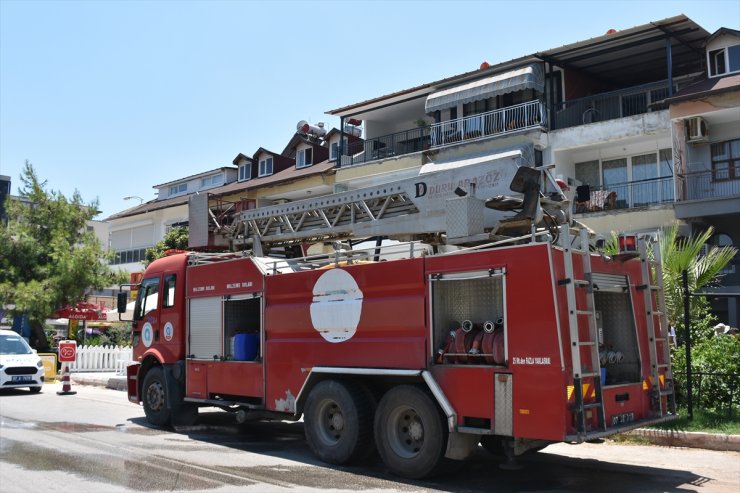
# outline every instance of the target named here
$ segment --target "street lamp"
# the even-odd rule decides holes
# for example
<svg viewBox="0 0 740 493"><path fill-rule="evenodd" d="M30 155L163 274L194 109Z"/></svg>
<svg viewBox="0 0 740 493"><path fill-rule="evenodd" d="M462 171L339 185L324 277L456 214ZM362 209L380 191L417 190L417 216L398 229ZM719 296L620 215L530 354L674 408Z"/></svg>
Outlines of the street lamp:
<svg viewBox="0 0 740 493"><path fill-rule="evenodd" d="M136 196L127 196L122 199L125 200L137 199L141 202L139 203L142 204L144 200L142 197Z"/></svg>

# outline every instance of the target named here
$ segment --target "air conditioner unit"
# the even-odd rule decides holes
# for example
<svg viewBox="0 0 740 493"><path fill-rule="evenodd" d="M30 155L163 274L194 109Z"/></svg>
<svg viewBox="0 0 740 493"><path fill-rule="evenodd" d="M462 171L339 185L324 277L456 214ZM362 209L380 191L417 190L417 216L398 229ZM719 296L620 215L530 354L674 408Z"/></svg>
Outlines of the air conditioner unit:
<svg viewBox="0 0 740 493"><path fill-rule="evenodd" d="M708 125L704 119L700 117L693 117L686 120L687 138L688 142L702 142L708 140Z"/></svg>

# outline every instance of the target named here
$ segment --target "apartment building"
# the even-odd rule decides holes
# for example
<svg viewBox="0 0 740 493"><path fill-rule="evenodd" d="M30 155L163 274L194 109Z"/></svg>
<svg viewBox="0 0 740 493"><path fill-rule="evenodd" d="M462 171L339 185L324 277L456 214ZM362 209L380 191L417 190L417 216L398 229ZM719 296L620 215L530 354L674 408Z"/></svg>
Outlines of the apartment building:
<svg viewBox="0 0 740 493"><path fill-rule="evenodd" d="M740 31L722 28L707 38L704 53L707 71L698 81L667 99L673 131L676 159L676 190L675 213L677 218L686 223L692 231L701 231L712 225L714 232L709 242L718 246L737 246L740 242ZM734 327L740 322L740 309L737 296L728 295L740 292L740 275L737 255L733 262L724 269L722 286L707 289L718 293L717 298L711 298L713 311L725 322Z"/></svg>

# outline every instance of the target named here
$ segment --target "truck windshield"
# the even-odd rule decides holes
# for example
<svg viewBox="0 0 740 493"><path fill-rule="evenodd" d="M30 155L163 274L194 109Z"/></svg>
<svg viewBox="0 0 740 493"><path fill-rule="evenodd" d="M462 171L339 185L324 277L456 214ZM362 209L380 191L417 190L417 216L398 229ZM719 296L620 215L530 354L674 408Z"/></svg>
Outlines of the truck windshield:
<svg viewBox="0 0 740 493"><path fill-rule="evenodd" d="M134 320L140 320L144 318L146 314L157 308L158 304L159 278L152 278L146 279L142 282L138 295L135 308Z"/></svg>

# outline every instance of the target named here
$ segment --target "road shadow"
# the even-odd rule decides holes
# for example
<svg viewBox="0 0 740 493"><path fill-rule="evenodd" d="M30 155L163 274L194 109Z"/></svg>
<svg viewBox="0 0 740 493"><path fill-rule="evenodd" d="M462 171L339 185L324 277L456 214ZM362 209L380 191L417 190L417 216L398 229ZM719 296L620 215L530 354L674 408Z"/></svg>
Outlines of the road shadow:
<svg viewBox="0 0 740 493"><path fill-rule="evenodd" d="M180 427L173 431L196 441L295 462L301 466L289 466L228 468L230 473L253 477L257 476L261 481L286 483L317 488L331 488L340 485L344 488L361 491L376 488L390 488L435 491L514 493L523 491L556 493L563 492L603 493L646 492L667 492L684 493L688 486L706 486L712 480L684 470L622 464L603 460L576 458L554 453L530 453L518 458L521 470L503 470L498 467L505 461L504 457L490 454L481 447L465 462L433 478L417 481L400 478L389 473L376 454L364 463L350 466L335 466L321 462L312 453L305 439L302 422L273 421L260 421L237 424L232 414L221 411L201 410L198 425L190 427ZM160 429L147 423L145 418L135 418L130 422L149 428ZM306 465L316 466L316 469L305 469Z"/></svg>

